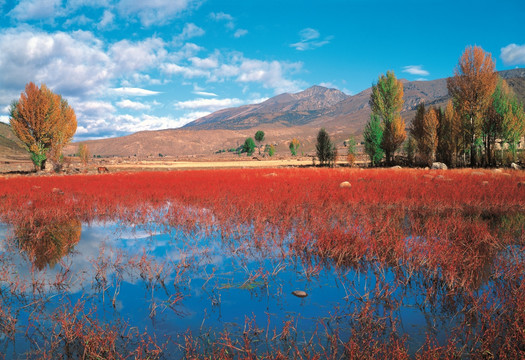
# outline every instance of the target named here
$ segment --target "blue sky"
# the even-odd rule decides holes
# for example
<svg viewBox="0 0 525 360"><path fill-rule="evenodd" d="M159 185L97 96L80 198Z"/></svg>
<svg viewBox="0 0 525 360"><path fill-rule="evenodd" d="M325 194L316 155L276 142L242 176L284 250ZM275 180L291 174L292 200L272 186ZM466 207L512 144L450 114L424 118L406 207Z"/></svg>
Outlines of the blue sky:
<svg viewBox="0 0 525 360"><path fill-rule="evenodd" d="M76 140L124 135L138 131L181 127L188 122L222 108L257 102L283 92L296 92L316 84L339 89L348 94L355 94L369 87L383 73L392 69L400 79L429 80L451 76L459 58L468 45L477 45L491 53L498 70L525 67L525 2L521 0L492 2L458 0L452 1L334 0L315 1L197 0L24 0L20 1L0 0L0 121L8 122L8 105L19 96L27 82L43 83L67 99L76 111L78 123Z"/></svg>

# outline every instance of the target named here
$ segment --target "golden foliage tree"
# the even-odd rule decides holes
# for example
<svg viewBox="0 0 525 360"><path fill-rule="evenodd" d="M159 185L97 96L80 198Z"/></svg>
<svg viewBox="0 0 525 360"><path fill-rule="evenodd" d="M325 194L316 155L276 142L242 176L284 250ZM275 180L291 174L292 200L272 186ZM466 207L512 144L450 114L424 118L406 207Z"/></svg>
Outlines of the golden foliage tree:
<svg viewBox="0 0 525 360"><path fill-rule="evenodd" d="M29 152L37 170L44 169L46 161L49 157L57 163L60 161L63 147L70 141L76 131L77 125L76 117L74 111L60 95L55 94L43 84L39 87L31 82L25 86L25 90L21 95L19 100L15 101L11 106L10 113L10 123L13 130L16 135L26 146Z"/></svg>
<svg viewBox="0 0 525 360"><path fill-rule="evenodd" d="M436 157L436 153L438 142L438 128L439 124L437 111L433 106L424 114L423 121L423 133L418 145L421 150L421 154L425 163L431 165L435 161Z"/></svg>
<svg viewBox="0 0 525 360"><path fill-rule="evenodd" d="M459 151L462 150L461 124L460 119L454 107L453 103L450 99L447 104L439 125L438 136L439 140L437 149L439 161L446 163L450 167L456 166L456 158Z"/></svg>
<svg viewBox="0 0 525 360"><path fill-rule="evenodd" d="M392 71L388 71L386 75L380 75L377 84L372 85L372 94L369 102L372 109L372 113L380 117L383 125L383 135L381 147L384 151L386 156L386 160L388 164L392 163L395 152L406 138L405 122L400 115L403 104L403 83L397 79Z"/></svg>
<svg viewBox="0 0 525 360"><path fill-rule="evenodd" d="M90 157L90 152L88 146L85 144L79 144L78 149L78 155L83 165L86 167Z"/></svg>
<svg viewBox="0 0 525 360"><path fill-rule="evenodd" d="M455 75L447 80L447 88L453 100L455 109L461 118L464 131L468 138L470 147L471 165L475 166L478 164L477 157L477 147L482 131L482 125L483 117L487 110L497 83L498 77L495 71L495 66L490 53L486 53L481 47L475 46L469 46L465 51L461 57L455 71Z"/></svg>

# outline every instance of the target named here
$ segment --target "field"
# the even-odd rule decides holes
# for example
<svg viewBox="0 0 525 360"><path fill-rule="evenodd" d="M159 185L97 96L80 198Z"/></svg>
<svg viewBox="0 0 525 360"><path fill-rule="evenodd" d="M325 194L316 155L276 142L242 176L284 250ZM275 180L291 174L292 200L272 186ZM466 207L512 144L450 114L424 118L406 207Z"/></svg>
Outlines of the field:
<svg viewBox="0 0 525 360"><path fill-rule="evenodd" d="M10 357L67 358L186 358L409 359L455 359L459 358L514 359L525 357L525 173L517 171L469 170L432 171L401 169L220 169L61 176L0 178L0 336L0 352ZM305 291L307 297L296 297L291 291Z"/></svg>

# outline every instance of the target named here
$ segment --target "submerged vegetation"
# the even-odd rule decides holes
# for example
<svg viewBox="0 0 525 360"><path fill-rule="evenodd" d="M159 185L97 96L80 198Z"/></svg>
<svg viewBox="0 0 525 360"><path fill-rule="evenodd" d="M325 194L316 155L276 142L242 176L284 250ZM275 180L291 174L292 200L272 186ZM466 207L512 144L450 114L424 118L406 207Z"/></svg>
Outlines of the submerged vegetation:
<svg viewBox="0 0 525 360"><path fill-rule="evenodd" d="M394 359L519 358L525 356L525 250L525 180L520 172L449 171L324 169L309 169L193 171L0 179L0 221L11 229L2 241L4 253L0 258L0 346L5 354L12 354L16 344L27 342L28 357L147 358L164 357L201 358ZM152 244L139 237L137 253L131 255L101 247L88 263L90 268L80 275L68 258L82 247L84 228L105 223L171 237L164 258L152 256L147 249ZM212 308L227 316L229 302L241 323L232 328L224 325L207 328L208 314L199 325L175 332L163 331L163 319L171 315L184 319L184 308L202 292ZM137 311L132 318L109 317L107 307L117 313L127 288L138 279L145 285L144 303L152 323L140 319ZM310 294L295 305L296 315L283 308L292 289L287 289L283 275L301 278L300 283ZM12 273L18 268L9 251L20 254L34 265L26 281ZM250 292L251 297L266 299L261 309L241 307L241 292ZM218 263L211 260L218 256L224 261L236 259L231 270L220 272ZM312 317L301 317L298 313L307 311L308 306L315 308ZM54 267L55 277L43 277L46 267ZM201 280L189 275L198 271ZM231 272L241 272L239 276L228 277ZM333 291L326 283L337 283ZM321 309L314 301L325 303ZM79 285L85 277L88 285Z"/></svg>

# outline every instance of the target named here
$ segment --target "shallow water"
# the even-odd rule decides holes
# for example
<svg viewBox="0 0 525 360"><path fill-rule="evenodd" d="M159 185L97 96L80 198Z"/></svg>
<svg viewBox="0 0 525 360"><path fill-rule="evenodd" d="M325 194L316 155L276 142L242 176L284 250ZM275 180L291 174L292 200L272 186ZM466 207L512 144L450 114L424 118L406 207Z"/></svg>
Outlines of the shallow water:
<svg viewBox="0 0 525 360"><path fill-rule="evenodd" d="M255 347L265 348L265 344L292 340L297 344L307 344L315 337L313 348L326 343L327 336L335 334L344 341L371 321L376 328L383 326L378 336L388 337L392 332L406 337L406 342L412 354L422 346L429 332L441 343L446 342L447 336L466 316L461 311L463 298L459 295L438 294L434 303L428 301L428 288L436 288L438 280L415 274L405 281L408 270L401 267L391 267L372 261L351 267L339 268L291 250L287 241L264 245L250 238L250 229L236 237L223 237L219 231L209 233L197 230L189 234L177 229L150 224L141 226L119 223L93 223L81 225L80 240L74 239L61 258L51 260L40 270L34 266L35 258L22 248L16 238L17 230L6 224L0 224L1 306L5 313L0 328L0 350L9 358L24 358L45 344L54 328L54 314L60 311L74 313L75 305L82 304L77 316L89 313L103 324L127 323L124 329L136 328L154 336L158 342L165 344L168 357L183 357L183 336L189 332L201 341L216 341L226 331L236 337L249 333L255 341ZM16 319L15 334L8 332L6 319ZM308 297L298 298L291 293L295 290L307 291ZM282 336L287 321L293 330L289 336ZM476 292L488 291L491 285L487 283ZM364 309L371 308L365 320Z"/></svg>

